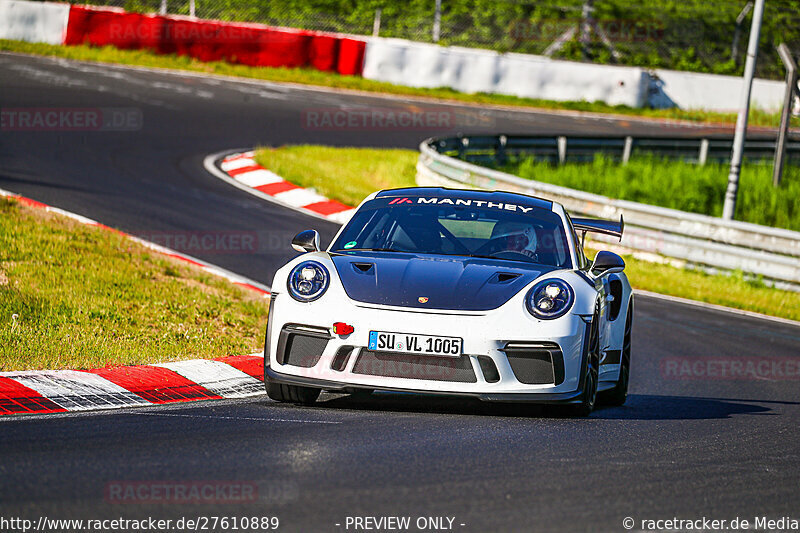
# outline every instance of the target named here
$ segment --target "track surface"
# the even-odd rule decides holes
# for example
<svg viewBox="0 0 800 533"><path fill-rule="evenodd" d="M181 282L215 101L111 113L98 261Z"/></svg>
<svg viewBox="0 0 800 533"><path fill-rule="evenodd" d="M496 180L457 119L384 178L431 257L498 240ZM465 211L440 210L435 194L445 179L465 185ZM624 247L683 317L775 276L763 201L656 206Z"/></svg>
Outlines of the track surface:
<svg viewBox="0 0 800 533"><path fill-rule="evenodd" d="M666 357L784 357L796 364L800 349L800 328L642 297L637 300L631 395L625 408L601 409L588 421L563 418L535 408L486 405L471 400L379 394L367 400L325 394L313 409L280 405L265 399L91 414L0 420L0 516L68 518L217 515L279 516L284 531L345 531L346 516L428 516L454 516L454 530L623 531L622 518L799 516L800 416L796 374L793 380L676 379L665 372ZM3 108L124 107L141 111L143 129L124 132L0 132L0 187L61 207L132 233L258 231L257 253L187 252L268 284L275 269L292 255L287 240L299 230L314 226L329 240L336 226L259 200L206 174L201 161L207 153L260 144L315 143L415 148L423 137L456 131L666 133L663 125L542 113L490 111L294 88L269 84L226 81L0 54L0 104ZM104 500L106 483L125 480L146 481L240 480L259 484L258 501L245 505L118 505ZM322 130L309 127L302 118L309 110L428 109L449 113L457 126L419 130Z"/></svg>

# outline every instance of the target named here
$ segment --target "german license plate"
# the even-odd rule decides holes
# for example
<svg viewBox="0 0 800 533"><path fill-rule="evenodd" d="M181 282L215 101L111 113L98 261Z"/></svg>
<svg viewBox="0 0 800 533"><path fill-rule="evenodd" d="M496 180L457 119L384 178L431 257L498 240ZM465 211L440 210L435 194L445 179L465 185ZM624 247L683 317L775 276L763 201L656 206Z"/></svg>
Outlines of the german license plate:
<svg viewBox="0 0 800 533"><path fill-rule="evenodd" d="M456 357L462 355L462 338L420 335L378 331L370 331L368 348L373 351L385 351L429 355Z"/></svg>

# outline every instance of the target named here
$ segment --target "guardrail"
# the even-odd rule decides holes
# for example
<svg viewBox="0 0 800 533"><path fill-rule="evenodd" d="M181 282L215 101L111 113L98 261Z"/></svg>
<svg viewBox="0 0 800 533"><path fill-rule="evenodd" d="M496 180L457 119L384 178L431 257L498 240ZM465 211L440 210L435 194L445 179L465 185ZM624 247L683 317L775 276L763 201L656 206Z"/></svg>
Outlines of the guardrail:
<svg viewBox="0 0 800 533"><path fill-rule="evenodd" d="M502 163L510 156L522 154L553 162L589 161L599 153L620 160L624 165L634 153L647 153L703 165L708 161L729 162L732 149L732 138L715 136L691 138L646 137L602 137L598 136L576 137L560 136L477 135L447 138L435 140L435 148L439 153L456 156L460 159L476 163L497 162ZM776 141L770 138L752 138L745 141L744 158L756 162L762 161L771 163L775 153ZM786 157L800 162L800 138L788 138Z"/></svg>
<svg viewBox="0 0 800 533"><path fill-rule="evenodd" d="M480 166L451 156L459 154L474 161L490 157L494 160L504 157L498 150L508 150L510 139L514 139L513 148L519 148L527 138L528 145L538 150L544 137L514 137L501 135L493 137L481 136L426 140L420 146L420 155L417 166L417 182L421 185L433 185L455 187L469 186L486 189L502 189L551 199L562 204L570 213L616 220L623 213L627 227L620 245L634 250L654 253L715 269L736 270L762 276L782 287L800 291L800 232L735 221L621 200L521 178L507 173ZM596 240L616 243L615 239L597 235ZM458 146L464 147L459 151L454 149ZM494 138L494 143L485 142ZM591 146L588 141L582 146Z"/></svg>

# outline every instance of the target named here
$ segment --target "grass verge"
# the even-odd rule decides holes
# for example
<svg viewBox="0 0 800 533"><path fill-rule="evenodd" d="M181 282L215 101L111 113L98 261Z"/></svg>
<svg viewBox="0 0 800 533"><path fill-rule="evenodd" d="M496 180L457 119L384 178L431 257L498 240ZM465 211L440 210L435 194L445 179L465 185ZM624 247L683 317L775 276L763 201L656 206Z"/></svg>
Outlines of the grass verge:
<svg viewBox="0 0 800 533"><path fill-rule="evenodd" d="M0 198L0 370L47 369L82 369L116 365L140 364L192 358L207 358L251 353L260 349L269 305L262 297L193 267L155 253L120 235L80 224L65 217L30 208L10 199Z"/></svg>
<svg viewBox="0 0 800 533"><path fill-rule="evenodd" d="M357 205L371 192L382 189L416 186L415 177L415 167L418 155L417 151L402 149L343 148L308 145L280 147L276 149L266 148L256 151L256 161L285 179L304 188L312 188L326 197L353 206Z"/></svg>
<svg viewBox="0 0 800 533"><path fill-rule="evenodd" d="M736 114L690 110L632 108L625 106L612 106L602 103L581 101L561 102L484 93L468 94L445 88L424 89L408 87L370 80L359 77L299 68L252 67L221 62L202 62L186 56L162 55L145 50L123 50L112 47L65 46L7 40L0 40L0 51L4 51L96 62L148 67L174 69L279 82L285 82L413 97L423 97L469 104L510 106L552 110L566 110L715 123L735 124ZM780 115L766 112L759 109L752 109L749 120L752 126L777 127ZM800 126L800 119L793 118L792 126Z"/></svg>
<svg viewBox="0 0 800 533"><path fill-rule="evenodd" d="M378 189L413 186L415 182L415 166L418 155L416 151L354 148L338 148L305 145L257 150L257 162L288 180L305 187L313 187L322 194L350 205L357 205L364 197ZM629 278L634 288L791 319L800 321L800 293L774 289L757 280L748 280L740 275L711 275L699 270L685 269L640 260L630 255L624 255ZM588 249L586 253L592 255L597 251Z"/></svg>

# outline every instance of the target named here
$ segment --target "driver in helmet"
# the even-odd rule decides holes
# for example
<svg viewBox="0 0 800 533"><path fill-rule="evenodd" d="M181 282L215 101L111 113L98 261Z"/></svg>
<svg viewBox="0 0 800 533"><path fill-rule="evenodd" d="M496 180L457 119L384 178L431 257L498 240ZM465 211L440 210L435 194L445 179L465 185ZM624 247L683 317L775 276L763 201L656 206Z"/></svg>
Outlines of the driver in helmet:
<svg viewBox="0 0 800 533"><path fill-rule="evenodd" d="M536 231L533 225L516 222L502 222L497 224L493 230L493 239L504 239L504 247L503 251L517 252L532 258L536 259L537 241Z"/></svg>

